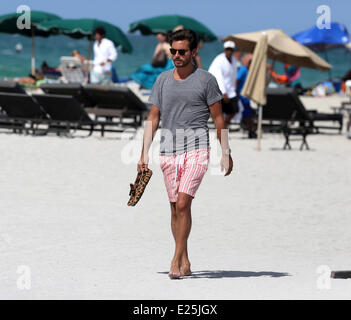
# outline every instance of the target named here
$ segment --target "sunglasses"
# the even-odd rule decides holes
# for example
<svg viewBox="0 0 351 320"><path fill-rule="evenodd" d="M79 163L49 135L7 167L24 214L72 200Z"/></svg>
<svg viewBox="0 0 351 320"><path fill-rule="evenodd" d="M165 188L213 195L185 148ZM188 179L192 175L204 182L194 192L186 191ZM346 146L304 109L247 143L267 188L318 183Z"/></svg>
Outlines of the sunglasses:
<svg viewBox="0 0 351 320"><path fill-rule="evenodd" d="M185 55L185 53L189 50L187 49L178 49L170 48L170 51L172 55L175 55L177 52L178 51L181 56Z"/></svg>

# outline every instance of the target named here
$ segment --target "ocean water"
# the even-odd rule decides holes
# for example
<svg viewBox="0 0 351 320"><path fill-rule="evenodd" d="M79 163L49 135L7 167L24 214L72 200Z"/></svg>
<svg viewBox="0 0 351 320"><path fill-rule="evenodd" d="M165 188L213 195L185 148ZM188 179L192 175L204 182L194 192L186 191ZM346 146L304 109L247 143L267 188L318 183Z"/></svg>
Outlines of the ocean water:
<svg viewBox="0 0 351 320"><path fill-rule="evenodd" d="M7 77L19 77L28 75L30 73L31 59L31 38L19 35L14 35L0 34L0 79ZM46 61L49 66L59 66L61 56L69 56L74 49L79 50L83 55L88 56L89 43L87 39L74 39L60 35L47 38L35 37L36 63L36 67L39 68L42 62ZM142 65L150 62L157 42L154 36L128 35L133 47L133 54L123 54L119 52L118 59L114 62L117 72L120 77L127 77ZM341 78L351 67L351 53L344 49L335 49L327 52L329 61L333 66L332 73L332 78ZM214 57L222 51L222 43L219 41L210 43L206 43L200 52L200 54L204 68L207 70ZM303 68L301 69L301 81L303 86L308 87L328 78L328 72L325 72ZM280 73L283 73L283 64L276 61L275 70ZM15 47L17 43L22 43L23 49L21 53L15 53ZM325 58L323 52L320 57Z"/></svg>

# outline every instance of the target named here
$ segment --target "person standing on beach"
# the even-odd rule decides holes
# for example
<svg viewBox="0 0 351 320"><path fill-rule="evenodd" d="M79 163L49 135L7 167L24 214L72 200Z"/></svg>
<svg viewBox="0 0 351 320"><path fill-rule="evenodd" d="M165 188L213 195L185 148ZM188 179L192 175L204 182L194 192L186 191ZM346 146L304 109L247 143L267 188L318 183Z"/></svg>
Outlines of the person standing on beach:
<svg viewBox="0 0 351 320"><path fill-rule="evenodd" d="M236 92L236 83L237 63L236 59L234 55L235 43L232 41L226 41L224 44L224 52L218 55L213 61L210 66L208 71L216 77L219 87L223 94L222 107L223 111L226 115L225 119L225 123L226 127L228 127L233 117L239 112L238 99Z"/></svg>
<svg viewBox="0 0 351 320"><path fill-rule="evenodd" d="M93 47L94 51L94 57L93 66L94 64L93 70L91 74L91 82L101 84L109 84L112 79L112 62L116 60L118 55L117 51L112 41L106 38L106 30L102 27L97 27L94 32L96 40Z"/></svg>
<svg viewBox="0 0 351 320"><path fill-rule="evenodd" d="M197 37L195 32L187 29L171 33L170 41L172 58L175 68L161 73L157 79L148 101L152 104L145 128L143 145L140 159L137 166L138 173L148 169L149 158L148 153L154 136L158 128L159 122L162 116L162 125L160 149L160 166L162 171L171 209L171 228L175 243L175 250L170 269L169 278L174 279L191 274L187 243L192 224L191 207L196 192L209 165L209 130L207 124L210 114L217 129L217 136L221 144L222 152L221 167L227 177L231 172L234 165L230 153L227 132L225 128L221 107L222 94L214 76L208 72L194 66L193 60L197 52Z"/></svg>

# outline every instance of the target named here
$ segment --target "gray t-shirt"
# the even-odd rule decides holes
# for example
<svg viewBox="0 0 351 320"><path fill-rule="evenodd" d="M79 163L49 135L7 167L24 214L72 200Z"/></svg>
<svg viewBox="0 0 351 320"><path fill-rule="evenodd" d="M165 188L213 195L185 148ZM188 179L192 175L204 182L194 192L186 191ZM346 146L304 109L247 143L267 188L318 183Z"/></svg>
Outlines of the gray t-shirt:
<svg viewBox="0 0 351 320"><path fill-rule="evenodd" d="M164 72L159 75L153 87L151 94L148 101L160 109L161 119L161 136L160 153L167 155L181 154L195 149L204 148L209 148L208 120L210 115L209 106L222 99L222 94L219 88L215 77L205 70L196 68L185 80L175 80L173 74L175 69L169 70Z"/></svg>

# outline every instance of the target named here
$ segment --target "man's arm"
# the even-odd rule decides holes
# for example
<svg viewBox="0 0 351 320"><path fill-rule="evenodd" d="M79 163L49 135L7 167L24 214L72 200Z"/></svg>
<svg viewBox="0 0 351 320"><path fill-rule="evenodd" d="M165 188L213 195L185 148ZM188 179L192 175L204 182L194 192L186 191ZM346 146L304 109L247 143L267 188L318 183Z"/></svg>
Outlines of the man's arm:
<svg viewBox="0 0 351 320"><path fill-rule="evenodd" d="M141 156L139 162L138 161L137 171L140 172L144 170L147 171L148 169L148 153L155 134L158 128L160 119L160 109L154 105L152 105L151 108L150 112L147 119L144 131L142 151L141 152Z"/></svg>
<svg viewBox="0 0 351 320"><path fill-rule="evenodd" d="M117 50L112 42L111 42L108 47L107 50L107 55L106 61L101 62L100 66L104 66L106 63L115 61L117 59L118 55L118 54Z"/></svg>
<svg viewBox="0 0 351 320"><path fill-rule="evenodd" d="M223 95L223 100L228 103L229 101L229 99L227 95L225 87L224 82L222 71L222 67L220 63L217 58L212 64L209 69L209 72L213 75L214 75L217 81L219 88Z"/></svg>
<svg viewBox="0 0 351 320"><path fill-rule="evenodd" d="M109 60L109 62L115 61L117 59L118 55L117 49L116 48L112 42L110 44L109 51L109 55L107 60Z"/></svg>
<svg viewBox="0 0 351 320"><path fill-rule="evenodd" d="M213 104L209 106L209 109L217 131L217 137L220 143L222 151L221 169L226 171L225 176L229 175L233 168L233 162L230 153L229 143L228 136L228 131L225 127L224 119L223 119L221 103L222 102L218 101Z"/></svg>

